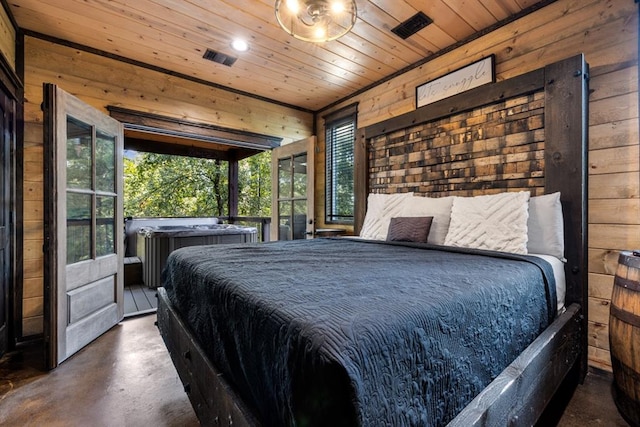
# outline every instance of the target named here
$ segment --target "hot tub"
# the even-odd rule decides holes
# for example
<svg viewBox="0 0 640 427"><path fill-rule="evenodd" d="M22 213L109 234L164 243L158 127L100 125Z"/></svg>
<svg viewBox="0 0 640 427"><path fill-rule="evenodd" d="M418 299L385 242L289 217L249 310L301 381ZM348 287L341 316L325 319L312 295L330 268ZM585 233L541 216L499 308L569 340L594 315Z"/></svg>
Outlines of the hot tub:
<svg viewBox="0 0 640 427"><path fill-rule="evenodd" d="M168 255L174 250L182 247L191 246L217 244L257 242L257 228L253 227L240 226L232 224L196 224L194 225L173 225L143 226L138 231L137 254L142 262L143 281L147 287L155 288L161 285L161 273L165 266Z"/></svg>

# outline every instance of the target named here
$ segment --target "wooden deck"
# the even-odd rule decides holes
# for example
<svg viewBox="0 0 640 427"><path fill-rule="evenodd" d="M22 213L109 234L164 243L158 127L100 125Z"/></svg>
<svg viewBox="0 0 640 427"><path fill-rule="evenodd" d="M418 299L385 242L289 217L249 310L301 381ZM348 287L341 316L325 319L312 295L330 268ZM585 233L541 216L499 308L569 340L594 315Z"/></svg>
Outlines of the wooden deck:
<svg viewBox="0 0 640 427"><path fill-rule="evenodd" d="M157 309L157 303L156 290L148 287L142 284L131 284L124 287L124 318L151 313L155 313Z"/></svg>

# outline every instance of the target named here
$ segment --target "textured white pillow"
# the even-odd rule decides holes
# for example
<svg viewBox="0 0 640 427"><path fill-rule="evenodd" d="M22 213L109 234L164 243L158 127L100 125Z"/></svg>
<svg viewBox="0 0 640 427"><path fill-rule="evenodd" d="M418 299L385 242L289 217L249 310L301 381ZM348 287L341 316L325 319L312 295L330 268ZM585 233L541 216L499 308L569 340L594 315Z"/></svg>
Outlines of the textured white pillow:
<svg viewBox="0 0 640 427"><path fill-rule="evenodd" d="M454 196L443 197L439 198L433 198L416 196L414 197L405 199L401 202L403 203L402 216L407 217L433 217L433 219L427 242L432 244L443 245L448 231L452 207Z"/></svg>
<svg viewBox="0 0 640 427"><path fill-rule="evenodd" d="M527 248L529 253L551 255L556 257L561 260L564 260L564 235L562 207L560 197L560 192L530 198L529 203L528 236Z"/></svg>
<svg viewBox="0 0 640 427"><path fill-rule="evenodd" d="M527 229L529 192L508 192L494 195L488 195L472 197L456 197L453 202L450 225L444 245L492 250L522 254L527 254Z"/></svg>
<svg viewBox="0 0 640 427"><path fill-rule="evenodd" d="M367 210L360 233L360 237L373 240L386 240L390 221L392 217L397 217L401 216L402 200L413 197L413 193L383 194L372 193L368 195L367 204Z"/></svg>

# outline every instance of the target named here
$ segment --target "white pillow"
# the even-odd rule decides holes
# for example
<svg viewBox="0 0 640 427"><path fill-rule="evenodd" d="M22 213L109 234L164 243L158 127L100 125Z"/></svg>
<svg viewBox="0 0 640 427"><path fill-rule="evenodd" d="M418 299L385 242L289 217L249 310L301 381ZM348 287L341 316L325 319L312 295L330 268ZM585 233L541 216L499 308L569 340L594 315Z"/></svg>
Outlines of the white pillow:
<svg viewBox="0 0 640 427"><path fill-rule="evenodd" d="M508 192L494 195L488 195L472 197L456 197L453 202L449 229L445 241L445 245L491 250L521 254L527 254L527 229L529 192Z"/></svg>
<svg viewBox="0 0 640 427"><path fill-rule="evenodd" d="M564 260L564 235L562 205L560 199L560 192L530 198L529 203L528 236L527 248L529 253L551 255L556 257L561 260Z"/></svg>
<svg viewBox="0 0 640 427"><path fill-rule="evenodd" d="M446 237L449 226L451 212L454 196L443 197L439 198L433 198L417 196L402 200L403 205L402 216L407 217L433 217L433 219L428 237L427 242L432 244L443 245Z"/></svg>
<svg viewBox="0 0 640 427"><path fill-rule="evenodd" d="M367 204L367 210L360 233L360 237L373 240L386 240L390 221L392 217L397 217L401 216L402 200L412 197L413 193L386 194L382 194L372 193L368 195Z"/></svg>

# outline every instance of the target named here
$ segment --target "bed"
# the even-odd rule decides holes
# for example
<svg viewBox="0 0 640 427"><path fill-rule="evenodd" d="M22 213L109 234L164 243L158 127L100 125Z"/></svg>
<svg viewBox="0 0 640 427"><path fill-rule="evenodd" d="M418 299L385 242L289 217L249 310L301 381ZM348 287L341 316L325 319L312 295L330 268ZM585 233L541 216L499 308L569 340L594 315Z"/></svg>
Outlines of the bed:
<svg viewBox="0 0 640 427"><path fill-rule="evenodd" d="M482 87L359 131L357 161L357 199L369 203L356 206L356 228L364 239L321 239L235 246L185 248L171 254L159 294L158 326L202 425L368 425L381 422L391 425L533 425L563 382L575 385L586 374L586 272L585 263L586 225L586 105L587 67L581 55L511 79ZM482 159L513 156L517 164L513 171L506 165L485 182L458 169L439 171L423 156L421 179L410 178L417 165L406 163L404 176L376 156L388 158L393 143L405 147L416 141L397 141L430 132L416 127L476 110L491 111L491 105L501 104L521 115L525 108L510 107L511 98L529 97L544 116L542 129L526 129L534 153L524 153L508 143L501 154L488 147L472 167L490 162ZM481 247L469 248L449 230L464 228L465 204L486 197L516 199L528 222L530 202L554 198L561 206L563 247L564 286L559 293L553 265L542 257ZM444 241L428 242L380 241L372 216L376 199L395 199L403 199L403 209L435 196L440 200L451 198L452 206ZM469 160L436 147L436 164L456 164ZM387 213L387 219L425 216ZM439 135L447 126L440 122L435 125ZM431 217L434 232L443 226ZM387 203L381 210L393 211L394 203ZM527 114L522 122L536 122ZM502 239L508 246L514 239Z"/></svg>

